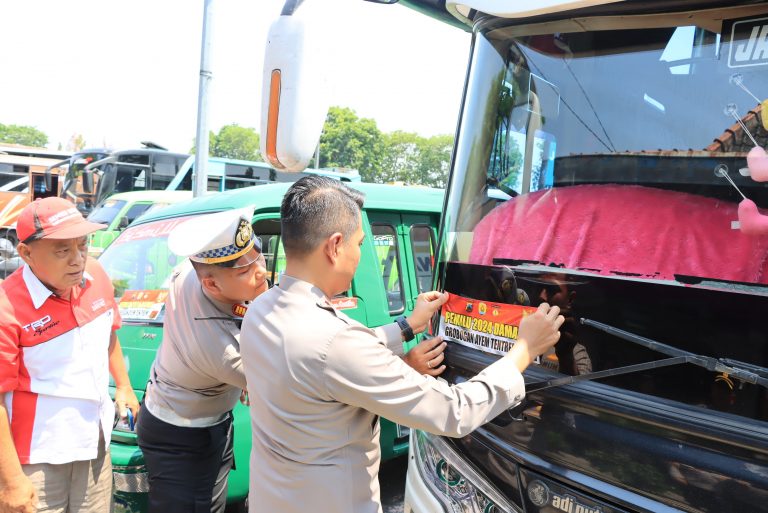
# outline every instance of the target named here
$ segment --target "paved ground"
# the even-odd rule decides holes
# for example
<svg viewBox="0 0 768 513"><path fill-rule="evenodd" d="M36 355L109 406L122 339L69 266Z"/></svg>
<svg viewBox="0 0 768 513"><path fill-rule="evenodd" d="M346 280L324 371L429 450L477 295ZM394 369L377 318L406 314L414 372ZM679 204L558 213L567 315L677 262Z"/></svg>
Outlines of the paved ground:
<svg viewBox="0 0 768 513"><path fill-rule="evenodd" d="M381 465L379 477L381 489L381 497L384 513L403 513L403 506L406 472L407 474L407 456L403 456L395 460L386 462Z"/></svg>

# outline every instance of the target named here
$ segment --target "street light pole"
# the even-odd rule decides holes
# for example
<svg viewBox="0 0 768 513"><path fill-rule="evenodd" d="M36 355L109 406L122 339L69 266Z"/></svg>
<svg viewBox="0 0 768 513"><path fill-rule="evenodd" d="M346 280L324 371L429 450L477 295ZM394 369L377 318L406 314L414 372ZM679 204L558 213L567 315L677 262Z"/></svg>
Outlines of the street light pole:
<svg viewBox="0 0 768 513"><path fill-rule="evenodd" d="M213 17L213 6L214 0L204 0L204 8L199 86L196 137L196 145L194 171L193 196L197 197L203 195L207 190L207 167L209 151L208 106L208 93L212 77L209 61L211 41L211 33Z"/></svg>

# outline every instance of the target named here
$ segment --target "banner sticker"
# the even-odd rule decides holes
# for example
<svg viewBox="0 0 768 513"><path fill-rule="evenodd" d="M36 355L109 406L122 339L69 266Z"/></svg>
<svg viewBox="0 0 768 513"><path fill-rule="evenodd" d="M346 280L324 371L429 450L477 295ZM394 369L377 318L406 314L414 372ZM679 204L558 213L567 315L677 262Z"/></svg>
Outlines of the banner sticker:
<svg viewBox="0 0 768 513"><path fill-rule="evenodd" d="M168 290L127 290L120 299L118 303L119 312L121 317L126 319L141 320L155 320L163 310L168 293Z"/></svg>
<svg viewBox="0 0 768 513"><path fill-rule="evenodd" d="M439 328L439 335L443 336L444 340L456 343L485 352L504 356L511 348L517 339L519 326L524 317L536 311L535 307L530 307L470 299L449 293L449 300L442 306Z"/></svg>

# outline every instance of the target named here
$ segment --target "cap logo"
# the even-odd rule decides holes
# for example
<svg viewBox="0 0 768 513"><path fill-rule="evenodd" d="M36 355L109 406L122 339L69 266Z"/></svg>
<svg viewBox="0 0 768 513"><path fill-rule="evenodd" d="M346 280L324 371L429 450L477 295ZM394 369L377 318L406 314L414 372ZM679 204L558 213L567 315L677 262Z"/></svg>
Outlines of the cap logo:
<svg viewBox="0 0 768 513"><path fill-rule="evenodd" d="M63 222L72 217L82 216L77 209L73 207L63 211L57 213L53 215L48 218L48 223L53 226L56 226Z"/></svg>
<svg viewBox="0 0 768 513"><path fill-rule="evenodd" d="M235 246L239 249L246 247L252 238L253 232L252 226L250 224L247 220L241 218L236 231L235 236Z"/></svg>

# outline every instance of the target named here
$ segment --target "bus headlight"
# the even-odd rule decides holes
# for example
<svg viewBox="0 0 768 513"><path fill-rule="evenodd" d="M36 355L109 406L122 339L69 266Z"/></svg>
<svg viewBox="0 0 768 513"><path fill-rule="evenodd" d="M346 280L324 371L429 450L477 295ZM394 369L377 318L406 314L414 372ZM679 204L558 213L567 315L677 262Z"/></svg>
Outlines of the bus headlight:
<svg viewBox="0 0 768 513"><path fill-rule="evenodd" d="M439 437L415 429L412 433L412 450L420 476L435 497L443 504L445 511L453 513L488 513L521 512L520 508L513 505L447 443Z"/></svg>

